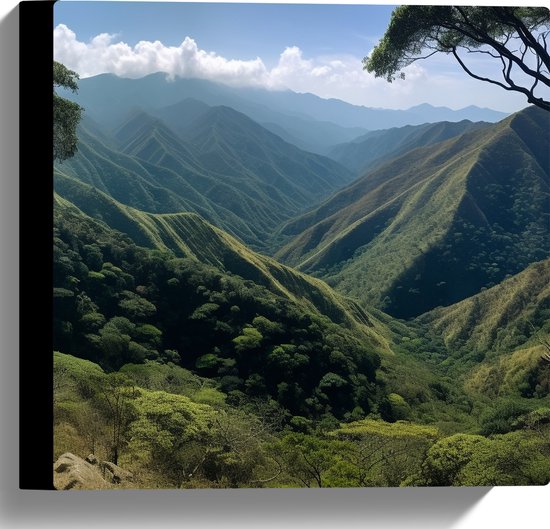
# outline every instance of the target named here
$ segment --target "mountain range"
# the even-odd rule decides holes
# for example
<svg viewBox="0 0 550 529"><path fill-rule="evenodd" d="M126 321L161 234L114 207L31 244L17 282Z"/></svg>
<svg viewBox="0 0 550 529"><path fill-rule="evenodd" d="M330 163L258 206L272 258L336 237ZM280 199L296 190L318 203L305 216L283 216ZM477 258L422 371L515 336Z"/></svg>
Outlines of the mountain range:
<svg viewBox="0 0 550 529"><path fill-rule="evenodd" d="M484 399L519 398L529 402L547 398L545 367L539 362L549 330L548 310L550 162L548 152L550 125L547 114L533 106L507 117L471 107L460 112L423 105L404 111L370 109L306 94L231 88L201 80L167 80L160 74L134 80L105 75L82 80L76 100L85 107L76 156L54 166L54 260L55 348L99 363L104 370L117 370L125 363L176 363L214 381L231 404L249 399L271 399L293 417L288 427L307 432L310 425L354 420L373 415L393 422L402 418L436 425L445 433L478 431L484 419L472 414Z"/></svg>
<svg viewBox="0 0 550 529"><path fill-rule="evenodd" d="M278 225L305 210L311 204L319 201L352 180L352 173L336 162L325 157L302 150L288 143L242 114L228 107L210 107L187 100L177 108L189 117L191 106L195 112L189 119L187 131L181 138L159 118L135 109L112 131L104 129L87 117L79 128L79 151L74 158L56 166L56 175L72 176L109 194L122 203L148 212L163 213L194 211L239 237L253 247L265 249L270 236ZM186 122L178 119L181 134Z"/></svg>
<svg viewBox="0 0 550 529"><path fill-rule="evenodd" d="M325 154L334 145L352 140L367 131L440 121L460 121L465 120L494 122L504 118L506 114L488 109L472 107L456 110L424 104L405 110L380 109L354 105L335 99L323 99L312 94L301 94L290 91L273 91L261 89L231 87L205 80L180 78L168 79L166 74L158 73L139 79L124 79L111 74L104 74L80 80L78 94L60 90L60 94L70 99L74 99L87 110L87 115L106 128L116 127L134 108L139 108L148 113L166 117L166 108L177 104L189 97L211 106L228 106L244 114L286 140L305 150Z"/></svg>
<svg viewBox="0 0 550 529"><path fill-rule="evenodd" d="M434 123L426 123L422 125L409 125L401 127L372 131L358 137L352 141L334 146L328 151L327 155L340 163L358 175L361 175L373 166L419 147L425 146L440 142L468 131L480 129L489 124L482 122L474 122L467 120L456 122L445 121Z"/></svg>
<svg viewBox="0 0 550 529"><path fill-rule="evenodd" d="M334 287L366 304L375 305L398 317L405 318L416 316L437 306L455 303L501 281L509 274L516 274L532 263L548 256L550 252L548 233L549 156L549 119L546 113L536 108L528 108L494 125L465 133L445 141L415 149L379 165L316 208L284 225L281 234L295 238L276 254L277 258L302 270L322 276Z"/></svg>

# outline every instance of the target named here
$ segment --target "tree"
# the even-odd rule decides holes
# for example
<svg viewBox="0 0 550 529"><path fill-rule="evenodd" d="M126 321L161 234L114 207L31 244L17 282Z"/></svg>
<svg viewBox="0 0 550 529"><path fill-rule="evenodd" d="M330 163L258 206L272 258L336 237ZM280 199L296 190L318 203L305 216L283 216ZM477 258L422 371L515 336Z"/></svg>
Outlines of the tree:
<svg viewBox="0 0 550 529"><path fill-rule="evenodd" d="M416 6L399 6L393 11L390 22L385 34L369 56L363 59L364 68L378 77L383 77L391 83L398 72L401 79L406 77L400 70L418 60L427 58L439 52L453 55L465 72L475 79L494 84L506 90L524 94L529 102L550 112L550 100L542 98L540 91L550 89L550 57L547 46L550 23L550 12L547 8L505 7ZM502 79L496 80L474 72L466 65L464 52L468 54L479 54L494 59L501 69Z"/></svg>
<svg viewBox="0 0 550 529"><path fill-rule="evenodd" d="M161 472L174 486L180 486L200 459L200 450L194 445L197 441L199 446L208 445L211 423L215 415L214 410L208 406L199 404L184 396L158 391L149 391L140 389L134 402L135 418L130 427L130 442L134 453L145 457L151 467Z"/></svg>
<svg viewBox="0 0 550 529"><path fill-rule="evenodd" d="M61 87L69 89L73 92L78 91L77 81L79 77L77 73L68 69L61 63L54 61L53 66L53 84L54 88L53 99L53 126L54 132L53 151L54 161L63 161L73 156L77 150L77 141L76 128L81 118L83 110L81 106L58 95L55 91L55 87Z"/></svg>
<svg viewBox="0 0 550 529"><path fill-rule="evenodd" d="M550 465L547 455L543 453L544 447L538 439L523 432L514 432L504 435L497 435L490 439L481 436L458 433L438 441L429 449L420 474L411 484L425 486L473 486L524 485L547 484L550 474Z"/></svg>
<svg viewBox="0 0 550 529"><path fill-rule="evenodd" d="M278 458L288 474L301 485L308 488L315 487L322 488L327 486L326 478L329 471L339 460L338 454L342 452L338 450L342 443L300 433L288 433L273 446L274 456Z"/></svg>
<svg viewBox="0 0 550 529"><path fill-rule="evenodd" d="M110 459L116 465L118 462L121 448L125 444L129 426L133 419L135 412L134 401L138 394L133 382L128 377L121 373L113 372L103 378L96 381L96 391L105 415L109 421L110 437Z"/></svg>

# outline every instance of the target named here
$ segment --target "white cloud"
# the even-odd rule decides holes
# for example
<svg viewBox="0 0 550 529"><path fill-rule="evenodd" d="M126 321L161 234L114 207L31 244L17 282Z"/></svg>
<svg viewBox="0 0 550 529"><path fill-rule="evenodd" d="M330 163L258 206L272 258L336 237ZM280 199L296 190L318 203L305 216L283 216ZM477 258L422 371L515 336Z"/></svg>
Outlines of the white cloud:
<svg viewBox="0 0 550 529"><path fill-rule="evenodd" d="M166 46L159 41L141 41L132 47L121 41L115 43L115 36L103 33L95 37L88 43L78 41L75 33L64 24L59 24L54 30L54 58L79 73L82 78L104 73L113 73L119 76L134 78L161 71L167 73L171 76L194 77L241 85L266 85L268 72L260 57L249 61L227 59L215 53L199 49L195 41L187 36L179 46Z"/></svg>
<svg viewBox="0 0 550 529"><path fill-rule="evenodd" d="M287 88L304 91L316 86L323 92L336 85L366 87L377 83L371 75L363 71L360 59L353 57L333 57L305 58L301 49L295 46L288 47L282 52L276 65L270 71L261 59L247 60L228 59L218 54L201 49L192 38L186 37L179 46L167 46L160 42L140 41L133 47L121 41L116 41L116 36L104 33L96 36L87 43L79 41L75 33L64 24L59 24L54 31L54 58L79 73L82 78L104 73L113 73L120 76L135 78L161 71L173 76L204 78L236 85L260 86L271 89Z"/></svg>
<svg viewBox="0 0 550 529"><path fill-rule="evenodd" d="M457 65L447 57L443 56L432 62L414 63L405 69L406 81L396 80L391 84L363 70L360 58L347 55L311 57L305 58L302 50L296 46L287 47L280 55L278 63L269 70L259 56L253 60L228 59L214 52L201 49L193 39L187 36L179 46L167 46L160 42L141 41L133 46L118 40L117 36L104 33L97 35L87 43L79 41L75 33L63 23L54 28L54 58L79 73L82 78L104 73L112 73L124 77L136 78L160 71L165 72L170 76L191 77L217 81L236 86L253 86L271 89L289 89L299 92L310 92L326 98L338 98L352 103L375 107L404 108L424 102L456 108L473 104L498 108L502 94L500 89L469 79L462 73L457 74ZM511 97L507 93L500 108L505 108Z"/></svg>

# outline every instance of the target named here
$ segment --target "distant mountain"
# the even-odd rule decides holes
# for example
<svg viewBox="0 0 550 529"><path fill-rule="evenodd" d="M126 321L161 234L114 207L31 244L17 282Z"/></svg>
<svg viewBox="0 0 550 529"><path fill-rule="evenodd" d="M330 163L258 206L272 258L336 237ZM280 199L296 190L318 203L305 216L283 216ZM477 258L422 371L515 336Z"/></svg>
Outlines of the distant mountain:
<svg viewBox="0 0 550 529"><path fill-rule="evenodd" d="M446 121L435 123L428 123L421 125L408 125L404 127L387 129L369 132L355 139L351 142L337 145L328 151L327 155L357 174L361 174L372 167L415 148L433 144L461 134L468 131L476 130L488 125L488 123L480 122L474 123L468 120L457 122L450 122Z"/></svg>
<svg viewBox="0 0 550 529"><path fill-rule="evenodd" d="M87 115L108 129L115 128L133 109L137 108L168 121L175 132L180 133L180 127L173 122L178 119L187 111L197 112L197 103L210 106L228 106L245 114L255 121L282 128L285 132L286 139L295 138L297 146L303 149L320 153L336 143L348 141L365 132L366 128L361 126L347 127L331 122L322 121L310 115L287 113L284 107L272 107L256 100L253 96L257 91L233 88L206 80L177 78L171 81L166 80L166 74L158 73L138 79L120 78L111 74L104 74L79 80L79 93L59 90L66 97L77 101L87 110ZM270 91L259 91L268 95ZM187 114L183 122L188 122Z"/></svg>
<svg viewBox="0 0 550 529"><path fill-rule="evenodd" d="M550 188L550 161L548 155L550 124L548 114L534 107L530 107L494 125L432 145L416 149L381 165L335 195L319 207L287 224L281 234L296 237L277 254L278 258L305 271L319 274L339 290L367 304L373 304L395 316L405 318L416 316L437 306L455 303L503 280L507 274L516 274L530 264L550 256L550 240L548 228L548 199Z"/></svg>
<svg viewBox="0 0 550 529"><path fill-rule="evenodd" d="M407 110L377 109L354 105L335 99L324 99L312 94L300 94L290 91L275 91L253 88L236 88L204 80L176 78L168 82L166 74L158 73L139 79L119 78L109 73L79 80L79 94L63 93L67 97L76 100L87 109L88 115L102 125L113 127L123 119L132 108L138 107L151 114L162 113L165 107L170 107L186 99L194 99L211 106L228 106L245 114L260 124L266 123L268 128L274 126L286 132L281 136L288 140L294 138L298 147L323 154L333 145L349 141L369 130L374 130L439 121L460 121L466 119L474 121L497 121L505 117L504 113L472 107L456 111L442 107L437 109L427 104Z"/></svg>
<svg viewBox="0 0 550 529"><path fill-rule="evenodd" d="M415 115L427 122L450 121L458 121L457 117L461 120L495 122L499 121L505 118L508 114L487 108L483 108L472 105L457 110L453 110L447 107L441 106L435 107L426 103L408 108L407 113Z"/></svg>
<svg viewBox="0 0 550 529"><path fill-rule="evenodd" d="M154 110L154 115L158 116L169 128L175 132L183 139L189 133L189 128L195 120L206 114L211 107L205 103L196 99L190 98L186 98L174 104Z"/></svg>
<svg viewBox="0 0 550 529"><path fill-rule="evenodd" d="M57 166L57 172L96 186L120 202L145 211L157 213L193 211L257 248L265 249L270 237L278 225L315 204L352 180L352 173L332 160L301 150L268 131L244 115L226 107L203 107L192 120L185 140L178 136L160 119L135 109L113 132L111 142L105 135L99 140L84 121L79 132L79 151L75 157Z"/></svg>
<svg viewBox="0 0 550 529"><path fill-rule="evenodd" d="M395 110L380 108L370 108L365 106L353 105L337 99L325 99L309 93L298 94L290 90L280 91L268 91L256 89L244 89L249 99L278 110L304 116L310 116L321 121L329 121L345 127L363 127L372 130L403 126L409 124L414 125L428 122L469 120L495 122L505 118L508 114L489 109L472 106L457 110L453 110L447 107L435 107L426 103L404 110Z"/></svg>
<svg viewBox="0 0 550 529"><path fill-rule="evenodd" d="M214 107L192 123L187 137L188 141L196 150L203 166L227 175L232 173L241 180L244 174L251 173L257 174L265 182L271 186L270 193L273 198L281 195L296 204L295 208L303 208L352 179L352 175L340 165L325 157L303 151L288 143L244 115L228 107Z"/></svg>

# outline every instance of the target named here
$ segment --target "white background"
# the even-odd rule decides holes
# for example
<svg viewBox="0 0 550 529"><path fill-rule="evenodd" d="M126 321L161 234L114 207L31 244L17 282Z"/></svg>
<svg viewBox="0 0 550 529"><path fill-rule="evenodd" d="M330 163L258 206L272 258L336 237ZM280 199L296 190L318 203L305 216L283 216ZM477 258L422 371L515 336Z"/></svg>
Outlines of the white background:
<svg viewBox="0 0 550 529"><path fill-rule="evenodd" d="M18 484L18 243L18 58L19 18L15 0L1 0L0 5L0 317L0 352L2 356L0 367L0 527L170 527L221 527L350 528L359 527L413 529L475 528L482 527L503 529L524 527L539 528L550 526L550 487L519 487L443 489L256 490L202 491L127 491L62 493L47 491L18 491ZM33 454L24 454L32 460ZM23 66L32 69L32 64Z"/></svg>

